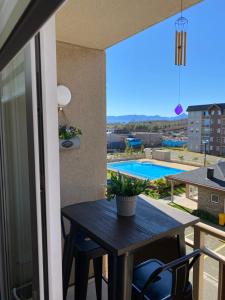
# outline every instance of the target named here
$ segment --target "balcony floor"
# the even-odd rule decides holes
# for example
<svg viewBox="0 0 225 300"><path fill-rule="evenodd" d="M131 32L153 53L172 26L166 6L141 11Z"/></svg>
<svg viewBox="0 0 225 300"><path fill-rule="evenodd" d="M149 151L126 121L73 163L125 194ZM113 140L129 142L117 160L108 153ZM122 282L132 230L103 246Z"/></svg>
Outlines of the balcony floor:
<svg viewBox="0 0 225 300"><path fill-rule="evenodd" d="M88 289L87 300L96 300L95 288L95 284L94 279L90 279L89 282ZM102 300L106 300L108 299L107 294L107 285L103 280L103 291ZM74 287L71 287L68 292L67 300L74 300Z"/></svg>

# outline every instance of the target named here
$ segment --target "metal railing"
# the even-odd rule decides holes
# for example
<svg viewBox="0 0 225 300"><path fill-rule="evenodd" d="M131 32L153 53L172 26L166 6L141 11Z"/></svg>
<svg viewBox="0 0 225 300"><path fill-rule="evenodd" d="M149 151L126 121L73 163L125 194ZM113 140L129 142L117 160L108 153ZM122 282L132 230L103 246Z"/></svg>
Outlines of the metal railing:
<svg viewBox="0 0 225 300"><path fill-rule="evenodd" d="M203 294L204 288L204 256L206 255L217 261L219 264L218 290L218 295L217 300L225 300L225 256L221 255L210 249L206 247L205 242L205 236L208 235L219 239L225 242L225 231L220 230L213 227L200 222L194 226L194 241L187 238L185 240L186 244L191 247L195 249L201 249L203 254L200 258L198 262L194 265L193 274L193 292L195 300L204 300Z"/></svg>

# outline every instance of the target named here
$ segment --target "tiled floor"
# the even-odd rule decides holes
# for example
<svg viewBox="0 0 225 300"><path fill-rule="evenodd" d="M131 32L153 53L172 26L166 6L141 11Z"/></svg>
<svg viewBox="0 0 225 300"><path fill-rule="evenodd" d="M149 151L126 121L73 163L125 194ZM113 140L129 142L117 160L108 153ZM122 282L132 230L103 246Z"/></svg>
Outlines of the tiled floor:
<svg viewBox="0 0 225 300"><path fill-rule="evenodd" d="M92 280L89 280L88 292L87 296L87 300L96 300L95 287L94 279L90 279ZM105 282L103 280L103 291L102 300L106 300L108 299L107 294L107 286ZM67 300L74 300L74 289L75 288L71 287L68 292L68 295Z"/></svg>

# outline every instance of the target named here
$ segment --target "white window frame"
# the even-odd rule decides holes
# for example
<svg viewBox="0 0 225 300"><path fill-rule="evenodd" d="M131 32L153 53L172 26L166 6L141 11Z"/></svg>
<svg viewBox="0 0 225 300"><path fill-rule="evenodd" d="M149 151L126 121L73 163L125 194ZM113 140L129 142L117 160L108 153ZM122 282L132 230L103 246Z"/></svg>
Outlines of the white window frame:
<svg viewBox="0 0 225 300"><path fill-rule="evenodd" d="M211 194L211 198L210 196L211 200L211 203L219 204L220 196L217 194L213 194L215 193ZM217 197L218 201L213 200L213 197Z"/></svg>
<svg viewBox="0 0 225 300"><path fill-rule="evenodd" d="M61 221L60 182L59 153L58 128L58 114L57 91L57 74L56 51L55 17L54 16L41 28L40 33L41 61L42 81L43 112L44 134L45 175L46 187L46 210L48 255L49 299L59 300L63 299L62 290L62 254L61 231Z"/></svg>

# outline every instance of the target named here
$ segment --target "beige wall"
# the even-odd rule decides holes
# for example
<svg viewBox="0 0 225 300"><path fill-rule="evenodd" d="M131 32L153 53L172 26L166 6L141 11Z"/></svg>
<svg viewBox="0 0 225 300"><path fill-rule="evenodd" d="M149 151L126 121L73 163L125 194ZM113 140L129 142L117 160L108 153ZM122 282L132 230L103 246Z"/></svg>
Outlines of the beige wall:
<svg viewBox="0 0 225 300"><path fill-rule="evenodd" d="M224 212L225 194L224 192L219 192L204 188L200 188L199 186L198 191L198 209L200 209L208 212L212 214L213 215L218 216L219 213L223 213ZM211 194L215 194L219 195L219 203L215 203L211 202Z"/></svg>
<svg viewBox="0 0 225 300"><path fill-rule="evenodd" d="M80 149L66 150L60 151L61 198L62 206L78 202L93 200L104 197L104 184L106 180L106 107L105 84L105 52L101 50L96 50L80 47L65 43L57 42L57 57L58 79L58 84L66 85L71 91L72 95L71 103L63 109L70 125L80 128L82 132ZM62 113L59 113L60 122L63 123Z"/></svg>

